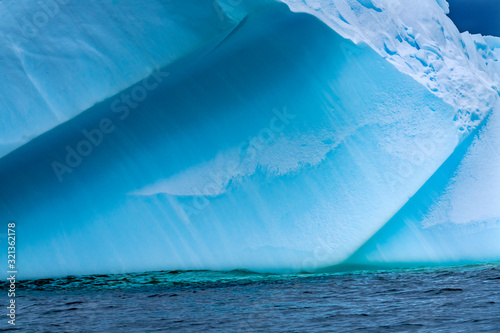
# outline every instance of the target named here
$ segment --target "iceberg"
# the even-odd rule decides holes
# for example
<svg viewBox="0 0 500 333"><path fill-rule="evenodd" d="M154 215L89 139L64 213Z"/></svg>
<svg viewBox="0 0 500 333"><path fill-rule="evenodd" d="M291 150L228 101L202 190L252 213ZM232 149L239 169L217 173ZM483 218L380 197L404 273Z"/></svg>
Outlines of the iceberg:
<svg viewBox="0 0 500 333"><path fill-rule="evenodd" d="M409 264L499 260L500 250L495 240L500 236L498 108L500 72L498 38L460 33L447 17L447 1L318 0L250 1L231 0L203 1L103 1L96 5L57 0L43 4L24 0L8 8L1 3L2 86L0 144L0 219L16 224L19 277L23 278L172 269L245 269L269 272L313 271L342 264Z"/></svg>

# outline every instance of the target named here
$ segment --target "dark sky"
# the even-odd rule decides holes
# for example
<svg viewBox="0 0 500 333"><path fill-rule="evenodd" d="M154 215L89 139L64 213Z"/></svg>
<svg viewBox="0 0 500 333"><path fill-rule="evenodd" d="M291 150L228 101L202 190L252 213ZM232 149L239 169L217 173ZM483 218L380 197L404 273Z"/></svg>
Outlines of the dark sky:
<svg viewBox="0 0 500 333"><path fill-rule="evenodd" d="M448 0L450 7L450 17L461 32L466 31L473 33L480 33L483 35L489 35L500 36L500 0Z"/></svg>

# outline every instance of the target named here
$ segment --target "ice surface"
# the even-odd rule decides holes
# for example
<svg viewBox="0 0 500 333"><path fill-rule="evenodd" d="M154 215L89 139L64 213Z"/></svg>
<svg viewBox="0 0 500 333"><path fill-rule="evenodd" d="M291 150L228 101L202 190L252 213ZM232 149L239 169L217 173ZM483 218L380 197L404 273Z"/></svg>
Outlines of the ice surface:
<svg viewBox="0 0 500 333"><path fill-rule="evenodd" d="M498 234L498 162L490 150L498 152L498 112L494 112L498 99L498 38L459 33L445 14L446 1L384 1L380 0L284 1L294 12L276 1L148 1L104 1L95 6L60 2L60 11L32 34L23 35L23 17L34 17L32 2L25 0L1 11L4 19L0 23L3 83L0 143L0 194L0 218L18 222L21 277L168 269L225 269L242 268L264 271L311 270L348 261L359 263L433 262L498 259L498 247L491 242ZM478 224L495 231L488 234L469 231ZM459 250L453 234L472 245Z"/></svg>
<svg viewBox="0 0 500 333"><path fill-rule="evenodd" d="M420 1L408 0L371 0L367 1L349 0L283 0L293 11L302 11L315 15L343 36L357 42L365 42L400 70L409 75L457 109L457 128L466 135L480 124L498 100L500 81L498 73L487 67L499 62L480 35L472 36L467 33L461 34L453 23L445 14L448 10L447 1L425 0Z"/></svg>
<svg viewBox="0 0 500 333"><path fill-rule="evenodd" d="M444 264L461 262L498 261L500 251L500 107L497 103L486 121L469 140L460 147L449 160L404 208L376 235L347 261L354 264L367 263L373 264L416 263L440 263ZM485 37L463 33L464 38L468 39L470 45L477 48L475 53L484 58L497 59L500 45L500 39L496 37ZM498 61L488 62L492 77L498 78L500 67Z"/></svg>
<svg viewBox="0 0 500 333"><path fill-rule="evenodd" d="M2 94L0 101L0 157L46 131L68 120L100 101L106 99L151 74L154 70L174 62L203 46L218 43L232 31L238 22L225 17L223 11L208 1L184 1L180 0L164 1L125 1L107 0L90 3L80 1L52 0L44 2L21 0L13 2L0 2L0 90Z"/></svg>
<svg viewBox="0 0 500 333"><path fill-rule="evenodd" d="M362 263L379 264L409 263L426 264L468 262L473 263L480 262L497 261L500 250L500 121L500 110L498 106L474 139L450 158L450 162L428 182L403 210L353 256L347 262L358 264Z"/></svg>

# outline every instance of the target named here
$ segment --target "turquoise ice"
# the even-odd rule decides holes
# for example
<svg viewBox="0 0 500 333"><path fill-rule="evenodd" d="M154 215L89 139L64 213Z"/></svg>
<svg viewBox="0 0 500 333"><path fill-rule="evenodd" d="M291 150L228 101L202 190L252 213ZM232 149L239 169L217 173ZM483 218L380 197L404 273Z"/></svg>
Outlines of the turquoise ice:
<svg viewBox="0 0 500 333"><path fill-rule="evenodd" d="M342 264L390 265L498 260L500 254L498 197L498 159L491 161L490 173L478 169L488 157L498 153L495 79L496 39L487 42L479 36L445 34L454 27L444 16L445 2L424 1L443 19L443 50L426 45L435 37L390 23L384 36L365 34L347 26L349 9L363 25L364 15L390 15L392 9L370 1L333 1L330 9L321 1L312 3L287 2L294 11L306 5L309 13L292 12L286 4L269 1L250 2L228 1L206 2L152 1L146 7L132 0L102 3L110 17L93 15L95 9L77 3L59 4L60 12L19 40L1 43L7 55L1 69L11 68L10 78L23 77L18 86L4 83L1 137L4 155L0 160L0 219L16 221L19 277L34 277L172 269L246 269L270 272L309 271ZM386 36L400 28L409 33L399 42L389 41ZM464 207L464 213L480 209L477 214L449 213L478 198L483 203ZM58 29L70 18L82 22L63 34ZM456 40L463 53L454 56L444 50L454 50ZM332 8L345 10L344 15L332 15ZM20 10L16 15L35 17ZM470 197L459 195L474 191Z"/></svg>

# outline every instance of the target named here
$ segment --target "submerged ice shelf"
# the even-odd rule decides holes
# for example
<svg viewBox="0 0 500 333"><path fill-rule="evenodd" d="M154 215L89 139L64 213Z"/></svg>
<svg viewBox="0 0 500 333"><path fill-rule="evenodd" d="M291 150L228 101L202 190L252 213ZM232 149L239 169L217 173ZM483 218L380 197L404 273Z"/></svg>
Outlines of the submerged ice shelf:
<svg viewBox="0 0 500 333"><path fill-rule="evenodd" d="M157 60L143 56L149 52L129 53L118 63L112 52L106 56L122 71L136 71L135 77L114 72L115 82L97 94L85 91L78 97L88 104L106 98L81 113L76 105L60 104L64 121L47 122L28 117L9 123L2 135L5 143L11 132L22 129L20 147L0 159L0 218L18 222L19 274L23 277L33 277L166 269L245 269L280 272L310 270L342 263L431 263L492 260L500 258L500 248L492 240L500 238L498 203L496 158L485 173L482 161L493 151L498 153L496 112L491 112L499 95L494 87L498 79L495 39L456 34L440 6L432 1L421 2L444 22L441 30L434 19L427 30L404 21L403 7L375 1L333 1L330 8L320 1L301 3L316 15L291 12L287 6L271 1L252 2L252 6L223 1L213 2L207 18L194 24L192 20L202 8L174 1L165 6L179 16L146 7L144 11L155 11L159 19L170 18L180 35L188 30L187 44L173 52L158 45ZM356 35L360 30L336 23L340 17L353 23L354 14L361 25L392 15L397 16L383 34ZM406 30L417 41L380 44L393 28ZM93 86L103 74L97 69L59 101L71 101L83 86ZM487 199L476 216L462 204L484 194ZM431 56L413 61L417 47L430 52L426 42L438 43ZM436 29L444 34L442 49L432 33ZM144 45L160 37L144 32ZM471 198L461 194L472 186L476 192ZM457 213L463 220L452 216L458 206L470 214ZM127 15L116 11L118 27ZM132 1L125 1L125 10L139 5ZM470 183L474 172L481 172L482 178ZM166 44L175 46L178 40L170 36ZM450 55L462 41L465 49ZM109 40L126 38L118 31ZM51 114L42 105L36 114ZM300 2L287 1L295 11ZM333 15L331 9L338 10L345 16ZM20 104L19 95L8 98Z"/></svg>

